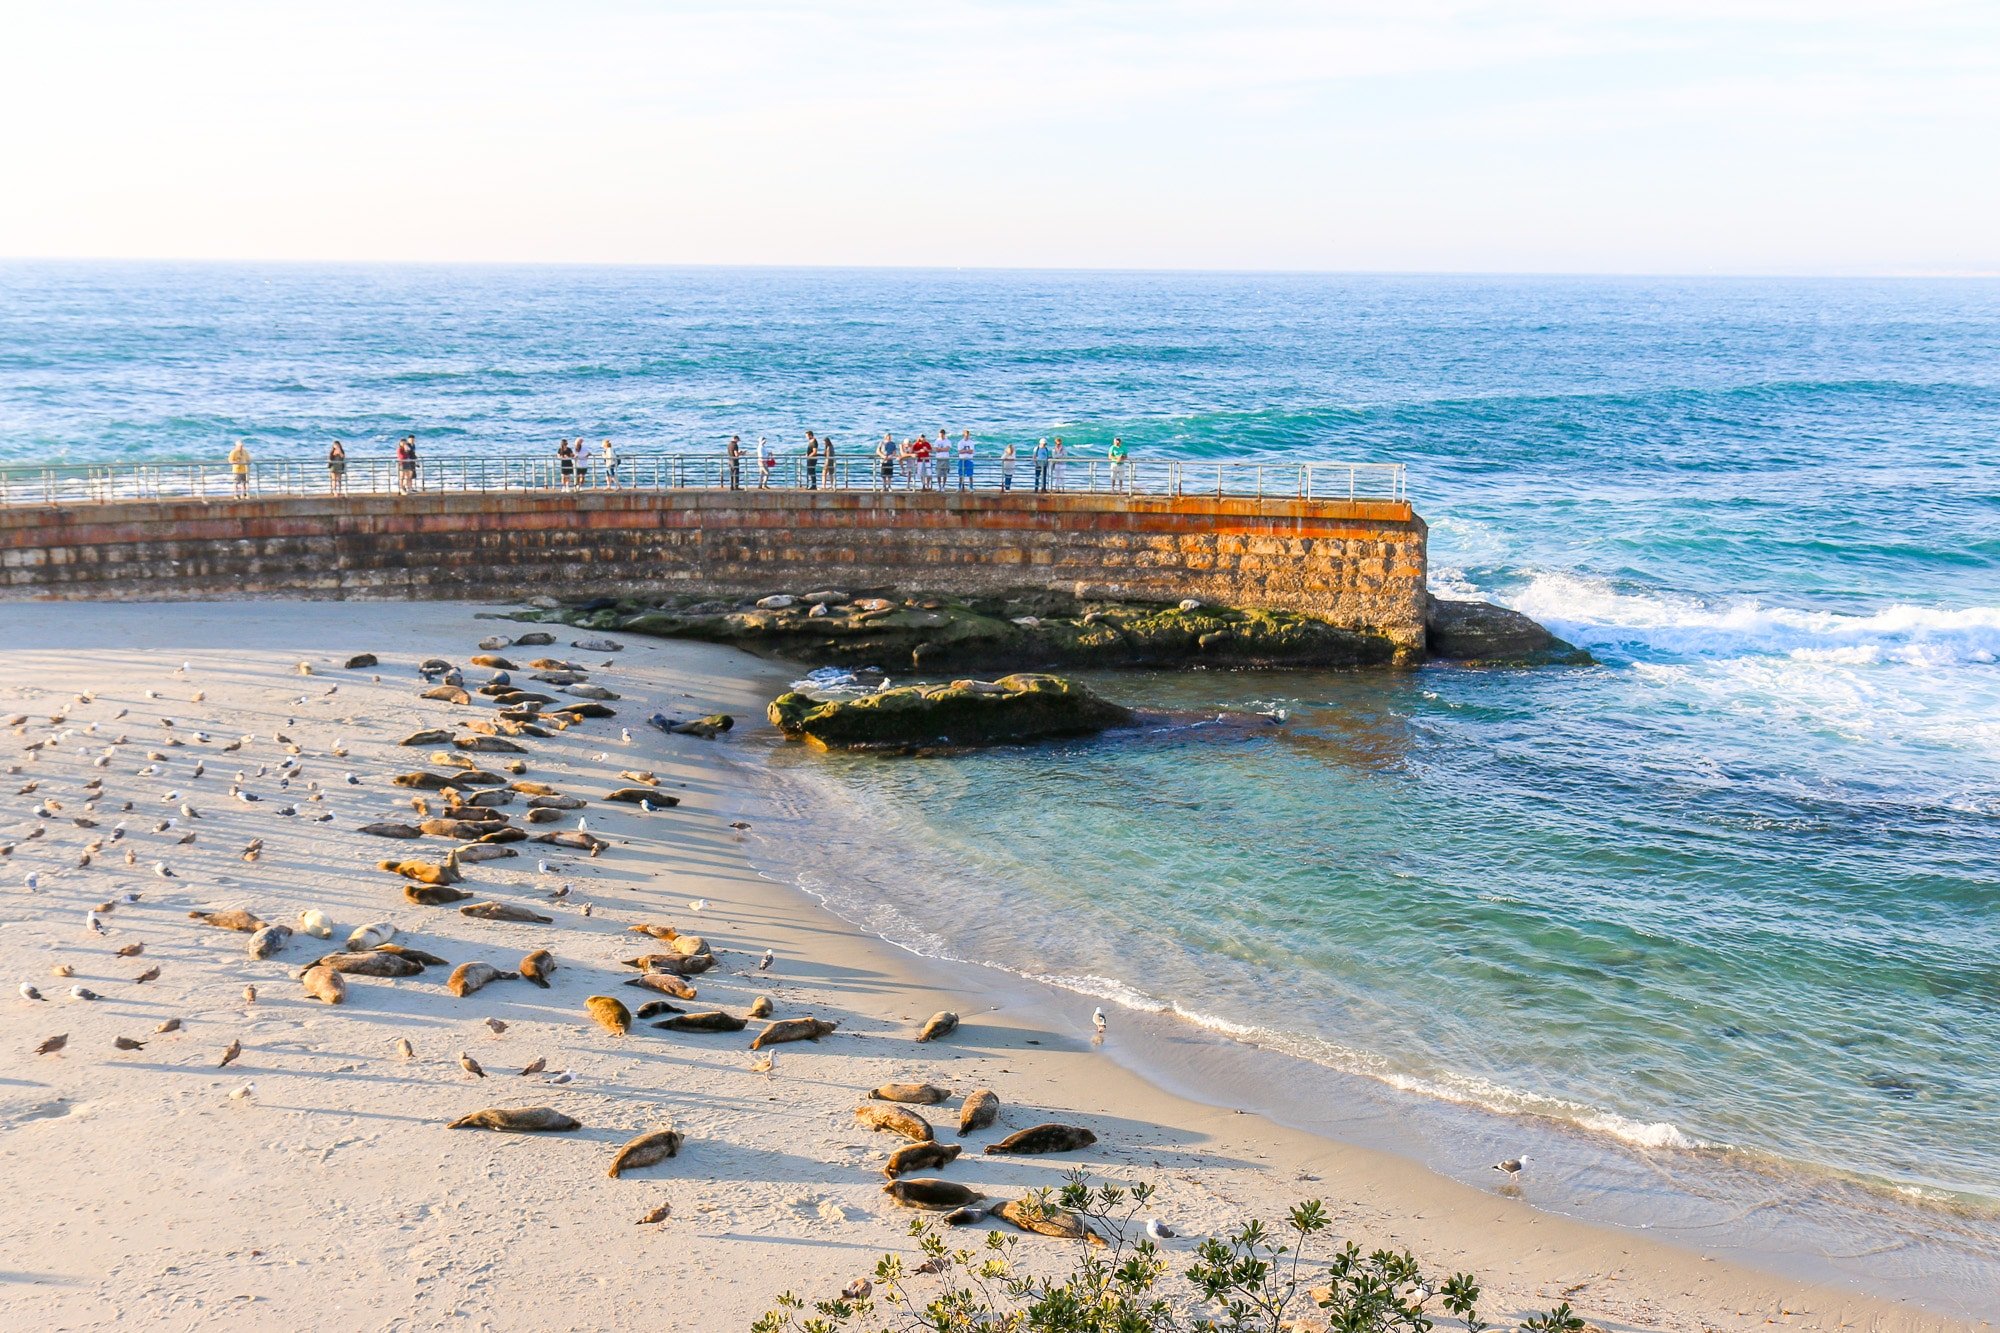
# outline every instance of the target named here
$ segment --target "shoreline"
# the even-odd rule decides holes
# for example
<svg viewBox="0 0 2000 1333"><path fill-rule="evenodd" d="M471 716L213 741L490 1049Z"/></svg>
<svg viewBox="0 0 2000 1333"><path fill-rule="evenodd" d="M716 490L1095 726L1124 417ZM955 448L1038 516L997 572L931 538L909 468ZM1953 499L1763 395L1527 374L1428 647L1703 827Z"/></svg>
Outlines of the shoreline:
<svg viewBox="0 0 2000 1333"><path fill-rule="evenodd" d="M1617 1328L1986 1326L1750 1268L1604 1225L1577 1221L1438 1175L1420 1163L1189 1099L1151 1083L1031 994L900 950L755 869L760 814L731 747L637 729L631 752L615 744L615 722L537 745L530 772L587 794L633 756L686 788L682 810L646 817L592 804L592 822L620 845L573 872L599 912L547 928L568 970L549 995L501 986L454 1004L418 982L363 982L349 1011L303 1006L288 979L305 946L272 963L247 964L236 941L148 922L170 976L199 976L200 991L148 990L195 1013L186 1042L126 1063L94 1040L59 1063L18 1056L0 1140L0 1174L27 1203L0 1227L19 1263L0 1300L76 1328L108 1325L135 1300L164 1298L172 1313L251 1328L334 1313L356 1328L468 1315L480 1327L596 1326L657 1313L659 1292L637 1293L630 1266L641 1259L704 1327L743 1327L786 1286L823 1298L903 1242L905 1218L880 1205L880 1148L846 1120L858 1090L896 1076L997 1087L1009 1113L1071 1115L1100 1130L1100 1147L1077 1160L1098 1176L1159 1182L1162 1210L1187 1237L1315 1195L1328 1198L1339 1231L1369 1244L1409 1245L1432 1268L1470 1267L1488 1290L1488 1315L1515 1314L1568 1297L1586 1317ZM4 607L0 692L13 709L102 681L143 710L137 682L160 683L184 656L233 717L274 719L301 683L287 672L298 656L367 649L384 655L382 686L325 671L376 715L348 739L374 772L399 759L390 732L444 710L415 703L407 663L435 651L463 659L478 636L518 628L452 604L245 602ZM615 981L622 925L654 911L681 920L691 896L711 900L700 926L723 953L713 997L732 1010L769 988L785 1016L817 1009L844 1022L824 1044L782 1048L773 1079L748 1073L741 1041L633 1035L620 1044L582 1025L580 996ZM600 1157L576 1142L441 1135L436 1122L504 1089L474 1088L443 1058L455 1043L522 1053L558 1046L582 1079L548 1104L576 1106L594 1150L639 1128L638 1105L672 1113L690 1135L686 1154L638 1180L605 1181ZM372 778L367 798L299 850L274 848L267 877L205 850L208 894L262 897L278 915L302 891L337 905L342 926L386 914L463 950L488 937L448 916L396 907L365 857L396 850L351 835L354 813L394 806ZM632 639L601 678L627 694L626 715L696 695L695 705L758 719L782 668L727 648ZM10 901L0 951L23 977L45 978L47 953L106 955L73 924L88 889L55 877L40 896ZM223 1102L216 1089L239 1081L200 1057L244 1027L261 1090L255 1106ZM973 1161L943 1173L994 1189L1049 1182L1071 1161ZM472 879L525 902L537 886L532 859L476 865ZM104 1013L7 1009L11 1050L52 1022L105 1022ZM908 1042L916 1024L939 1007L965 1015L960 1035L934 1048ZM402 1029L420 1030L421 1068L396 1068L382 1052ZM248 967L270 982L254 1014L226 999ZM674 1203L664 1247L633 1219L661 1198ZM505 1006L517 1036L476 1033L475 1015ZM745 960L768 946L780 960L765 978ZM68 1175L60 1198L33 1188L52 1171ZM130 1134L146 1134L147 1152L125 1160ZM371 1024L365 1043L347 1035L352 1019ZM72 1219L78 1198L106 1206ZM749 817L747 843L727 826Z"/></svg>

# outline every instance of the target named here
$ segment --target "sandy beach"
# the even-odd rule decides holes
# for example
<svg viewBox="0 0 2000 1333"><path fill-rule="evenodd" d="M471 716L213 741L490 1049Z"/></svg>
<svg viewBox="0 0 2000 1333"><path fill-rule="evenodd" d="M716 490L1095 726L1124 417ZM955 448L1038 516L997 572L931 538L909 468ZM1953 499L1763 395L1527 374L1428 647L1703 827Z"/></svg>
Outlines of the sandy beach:
<svg viewBox="0 0 2000 1333"><path fill-rule="evenodd" d="M505 653L567 657L619 696L616 715L523 743L527 777L591 802L581 813L610 845L599 856L519 842L519 856L467 865L465 889L551 916L550 924L468 920L452 906L413 907L381 858L444 855L449 841L394 842L356 832L361 824L410 816L410 792L389 783L438 747L397 745L409 732L491 715L492 704L423 701L416 662L437 655L466 667L481 637L524 630L464 604L271 603L0 606L0 713L28 716L6 739L0 952L9 985L33 984L47 999L6 998L0 1087L0 1185L13 1202L0 1223L0 1321L18 1328L743 1328L783 1290L825 1299L904 1242L909 1218L880 1192L889 1139L856 1126L851 1113L868 1089L892 1079L998 1091L1001 1119L967 1146L1049 1119L1087 1125L1099 1141L1085 1152L1038 1158L966 1157L937 1173L997 1195L1057 1182L1074 1165L1103 1180L1155 1182L1180 1263L1200 1237L1311 1196L1326 1200L1343 1237L1412 1249L1435 1270L1472 1270L1486 1285L1485 1315L1506 1320L1564 1301L1607 1330L1989 1328L1829 1286L1805 1285L1637 1236L1544 1213L1516 1194L1444 1180L1414 1163L1169 1095L1128 1072L1092 1043L1087 1000L1058 1001L892 949L753 869L759 824L730 747L743 745L787 672L732 650L631 638L613 654L557 644ZM666 923L709 940L719 963L695 979L701 1002L737 1014L767 994L778 1016L838 1019L825 1041L778 1046L773 1070L756 1072L746 1033L605 1032L584 1013L589 995L645 1000L620 961L646 951L636 923ZM327 1007L302 992L297 972L360 924L383 920L420 949L506 968L539 947L558 960L550 989L508 980L455 1000L440 968L401 981L352 976L346 1003ZM309 908L333 919L333 941L299 935L269 960L188 913L230 906L288 926ZM550 1106L583 1122L572 1134L449 1132L453 1118L486 1107ZM669 1121L687 1136L679 1157L612 1180L605 1171L617 1144ZM602 802L626 769L651 770L680 806L653 812ZM644 726L653 715L734 714L738 730L712 742ZM917 1025L941 1008L965 1020L947 1040L916 1044ZM85 912L130 891L141 894L91 932ZM280 789L281 733L297 744L298 777ZM957 1099L927 1114L951 1140ZM361 651L380 656L376 668L341 669ZM237 770L255 803L228 796Z"/></svg>

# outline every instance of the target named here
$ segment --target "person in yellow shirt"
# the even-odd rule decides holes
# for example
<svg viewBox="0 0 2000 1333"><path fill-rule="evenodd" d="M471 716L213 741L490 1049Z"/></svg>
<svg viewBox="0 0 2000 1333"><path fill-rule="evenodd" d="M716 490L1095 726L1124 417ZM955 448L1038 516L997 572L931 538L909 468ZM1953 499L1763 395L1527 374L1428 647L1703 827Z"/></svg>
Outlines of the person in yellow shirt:
<svg viewBox="0 0 2000 1333"><path fill-rule="evenodd" d="M250 456L246 440L239 438L227 456L232 472L235 498L246 498L248 493Z"/></svg>

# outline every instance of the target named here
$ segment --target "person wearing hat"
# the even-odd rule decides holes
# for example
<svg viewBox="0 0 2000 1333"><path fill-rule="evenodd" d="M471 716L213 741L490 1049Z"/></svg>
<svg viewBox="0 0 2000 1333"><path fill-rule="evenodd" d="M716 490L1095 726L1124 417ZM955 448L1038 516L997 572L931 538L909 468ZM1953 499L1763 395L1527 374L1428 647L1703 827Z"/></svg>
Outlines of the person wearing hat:
<svg viewBox="0 0 2000 1333"><path fill-rule="evenodd" d="M232 448L227 457L232 473L235 498L247 498L249 483L249 473L250 455L247 445L247 439L239 439Z"/></svg>

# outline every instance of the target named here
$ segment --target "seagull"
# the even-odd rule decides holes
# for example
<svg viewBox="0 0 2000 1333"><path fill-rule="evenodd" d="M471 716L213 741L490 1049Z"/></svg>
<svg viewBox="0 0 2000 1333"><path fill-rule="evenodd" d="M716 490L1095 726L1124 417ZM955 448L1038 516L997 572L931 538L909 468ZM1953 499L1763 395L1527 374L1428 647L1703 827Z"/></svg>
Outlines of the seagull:
<svg viewBox="0 0 2000 1333"><path fill-rule="evenodd" d="M768 1075L774 1071L775 1063L775 1051L766 1051L753 1060L749 1067L751 1071Z"/></svg>
<svg viewBox="0 0 2000 1333"><path fill-rule="evenodd" d="M40 887L40 877L39 872L29 872L24 879L24 888L30 894L38 892Z"/></svg>
<svg viewBox="0 0 2000 1333"><path fill-rule="evenodd" d="M114 1048L123 1051L144 1049L146 1043L125 1037L119 1036L114 1039Z"/></svg>
<svg viewBox="0 0 2000 1333"><path fill-rule="evenodd" d="M566 898L572 893L572 885L568 882L563 882L554 892L549 895L552 900L561 900Z"/></svg>
<svg viewBox="0 0 2000 1333"><path fill-rule="evenodd" d="M1101 1037L1105 1032L1107 1027L1107 1018L1101 1006L1095 1008L1092 1016L1092 1020L1095 1032Z"/></svg>
<svg viewBox="0 0 2000 1333"><path fill-rule="evenodd" d="M415 1058L415 1050L411 1042L406 1038L398 1038L396 1045L396 1051L401 1058L407 1060Z"/></svg>
<svg viewBox="0 0 2000 1333"><path fill-rule="evenodd" d="M35 1053L42 1055L59 1053L67 1043L67 1033L54 1036L46 1039L37 1046Z"/></svg>
<svg viewBox="0 0 2000 1333"><path fill-rule="evenodd" d="M246 985L243 990L242 995L243 1001L247 1004L254 1004L257 999L257 989L255 985Z"/></svg>
<svg viewBox="0 0 2000 1333"><path fill-rule="evenodd" d="M46 1001L44 997L38 988L28 983L22 983L19 988L19 992L24 1000L33 1001Z"/></svg>
<svg viewBox="0 0 2000 1333"><path fill-rule="evenodd" d="M577 831L588 831L587 817L579 816L576 826Z"/></svg>
<svg viewBox="0 0 2000 1333"><path fill-rule="evenodd" d="M1492 1165L1491 1169L1502 1173L1511 1181L1517 1179L1529 1161L1528 1155L1524 1154L1517 1157L1506 1159Z"/></svg>
<svg viewBox="0 0 2000 1333"><path fill-rule="evenodd" d="M507 1030L509 1025L504 1021L490 1016L483 1020L486 1026L497 1036L503 1034Z"/></svg>
<svg viewBox="0 0 2000 1333"><path fill-rule="evenodd" d="M570 1071L561 1071L549 1077L546 1081L552 1084L561 1085L567 1085L574 1082L576 1076Z"/></svg>
<svg viewBox="0 0 2000 1333"><path fill-rule="evenodd" d="M1155 1240L1167 1239L1175 1237L1177 1233L1160 1219L1155 1217L1147 1220L1145 1224L1146 1235Z"/></svg>
<svg viewBox="0 0 2000 1333"><path fill-rule="evenodd" d="M643 812L650 813L656 812L656 808L649 799L641 798L639 803Z"/></svg>
<svg viewBox="0 0 2000 1333"><path fill-rule="evenodd" d="M699 898L694 900L690 900L687 904L691 911L699 912L706 911L710 905L709 899Z"/></svg>
<svg viewBox="0 0 2000 1333"><path fill-rule="evenodd" d="M632 743L632 734L629 728L621 728L621 743L628 745Z"/></svg>
<svg viewBox="0 0 2000 1333"><path fill-rule="evenodd" d="M357 786L361 785L361 781L355 773L351 772L344 773L344 780L347 785L353 786Z"/></svg>
<svg viewBox="0 0 2000 1333"><path fill-rule="evenodd" d="M255 1096L256 1086L254 1082L249 1082L227 1094L230 1100L247 1100Z"/></svg>
<svg viewBox="0 0 2000 1333"><path fill-rule="evenodd" d="M466 1073L482 1079L486 1077L485 1072L478 1062L466 1052L460 1051L459 1056L459 1064Z"/></svg>
<svg viewBox="0 0 2000 1333"><path fill-rule="evenodd" d="M94 1001L101 998L98 994L82 986L74 986L69 989L70 998L85 1001Z"/></svg>
<svg viewBox="0 0 2000 1333"><path fill-rule="evenodd" d="M775 958L774 950L767 948L764 952L758 964L758 971L768 971L774 962Z"/></svg>
<svg viewBox="0 0 2000 1333"><path fill-rule="evenodd" d="M156 862L153 867L155 875L162 878L173 878L177 877L174 871L164 862Z"/></svg>
<svg viewBox="0 0 2000 1333"><path fill-rule="evenodd" d="M537 865L538 874L546 875L552 873L550 863L545 859L539 859Z"/></svg>
<svg viewBox="0 0 2000 1333"><path fill-rule="evenodd" d="M92 933L99 935L107 934L108 930L99 912L93 909L86 912L86 927Z"/></svg>

